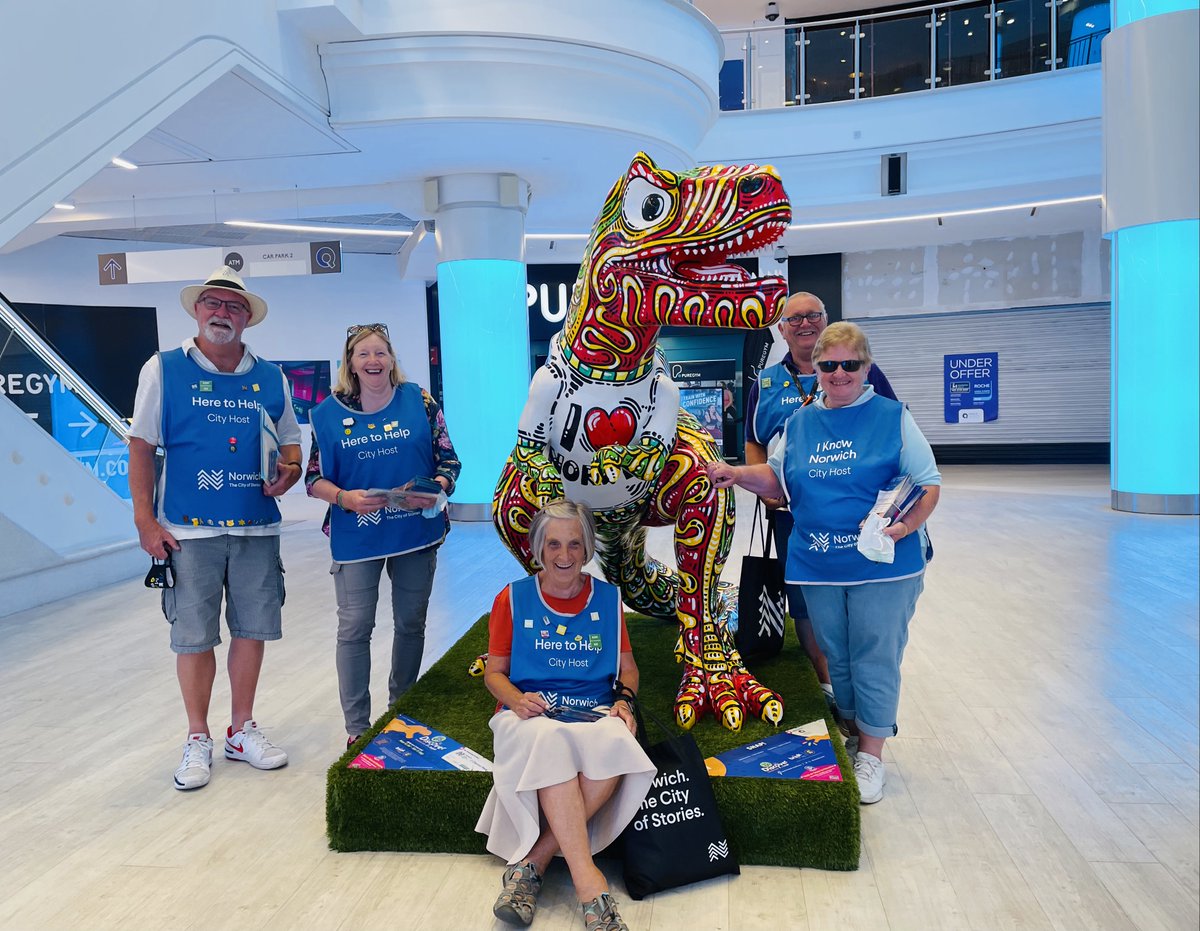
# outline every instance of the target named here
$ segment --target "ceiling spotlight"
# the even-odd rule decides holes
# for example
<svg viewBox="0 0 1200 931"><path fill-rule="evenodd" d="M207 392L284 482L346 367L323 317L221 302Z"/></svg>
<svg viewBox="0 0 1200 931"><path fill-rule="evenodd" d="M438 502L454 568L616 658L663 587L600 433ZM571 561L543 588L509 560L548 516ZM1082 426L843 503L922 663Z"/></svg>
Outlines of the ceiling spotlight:
<svg viewBox="0 0 1200 931"><path fill-rule="evenodd" d="M136 170L139 166L125 159L118 157L111 158L111 164L117 167L128 170Z"/></svg>
<svg viewBox="0 0 1200 931"><path fill-rule="evenodd" d="M766 4L765 15L765 19L770 22L774 22L778 19L780 14L777 2L769 2Z"/></svg>
<svg viewBox="0 0 1200 931"><path fill-rule="evenodd" d="M71 211L76 209L76 205L69 201L55 202L53 206L55 209Z"/></svg>

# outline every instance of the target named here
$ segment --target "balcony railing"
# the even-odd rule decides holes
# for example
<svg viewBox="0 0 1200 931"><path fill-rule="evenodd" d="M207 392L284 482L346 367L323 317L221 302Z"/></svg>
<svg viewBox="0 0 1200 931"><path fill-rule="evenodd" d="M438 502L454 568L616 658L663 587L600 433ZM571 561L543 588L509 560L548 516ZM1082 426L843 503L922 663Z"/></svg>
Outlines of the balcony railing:
<svg viewBox="0 0 1200 931"><path fill-rule="evenodd" d="M1102 37L1111 29L1109 0L956 0L949 2L844 18L725 31L727 58L720 74L721 110L806 105L883 96L948 87L1063 69L1099 62Z"/></svg>

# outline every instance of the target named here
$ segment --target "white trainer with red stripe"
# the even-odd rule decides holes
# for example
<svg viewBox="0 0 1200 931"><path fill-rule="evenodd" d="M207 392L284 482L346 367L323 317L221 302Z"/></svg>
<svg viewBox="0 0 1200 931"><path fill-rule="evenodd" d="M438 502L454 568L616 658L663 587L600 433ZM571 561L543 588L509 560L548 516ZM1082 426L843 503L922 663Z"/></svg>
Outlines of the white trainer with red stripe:
<svg viewBox="0 0 1200 931"><path fill-rule="evenodd" d="M208 735L201 733L194 733L189 735L184 747L182 760L174 775L175 788L184 791L200 788L207 784L210 778L213 741Z"/></svg>
<svg viewBox="0 0 1200 931"><path fill-rule="evenodd" d="M254 720L245 721L240 731L234 732L232 727L228 728L225 743L225 755L227 759L246 762L257 769L270 770L285 766L288 761L286 752L272 743L258 727Z"/></svg>

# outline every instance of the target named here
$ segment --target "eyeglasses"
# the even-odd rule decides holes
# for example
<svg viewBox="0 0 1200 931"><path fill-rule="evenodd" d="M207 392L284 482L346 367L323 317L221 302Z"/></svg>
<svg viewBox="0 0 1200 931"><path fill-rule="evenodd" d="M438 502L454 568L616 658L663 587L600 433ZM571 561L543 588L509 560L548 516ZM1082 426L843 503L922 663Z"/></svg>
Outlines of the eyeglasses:
<svg viewBox="0 0 1200 931"><path fill-rule="evenodd" d="M828 360L821 360L814 363L819 370L824 373L831 373L835 371L840 367L847 372L856 372L864 365L863 360L853 359L840 361Z"/></svg>
<svg viewBox="0 0 1200 931"><path fill-rule="evenodd" d="M825 313L820 311L814 311L801 314L798 314L783 318L782 322L795 326L799 326L804 322L817 323L825 317Z"/></svg>
<svg viewBox="0 0 1200 931"><path fill-rule="evenodd" d="M383 323L372 323L370 324L360 324L352 325L347 328L347 339L351 338L357 334L364 331L381 333L384 336L390 338L387 325Z"/></svg>
<svg viewBox="0 0 1200 931"><path fill-rule="evenodd" d="M206 296L197 301L208 310L214 312L225 306L231 314L250 314L250 309L246 303L238 300L223 300L210 296Z"/></svg>

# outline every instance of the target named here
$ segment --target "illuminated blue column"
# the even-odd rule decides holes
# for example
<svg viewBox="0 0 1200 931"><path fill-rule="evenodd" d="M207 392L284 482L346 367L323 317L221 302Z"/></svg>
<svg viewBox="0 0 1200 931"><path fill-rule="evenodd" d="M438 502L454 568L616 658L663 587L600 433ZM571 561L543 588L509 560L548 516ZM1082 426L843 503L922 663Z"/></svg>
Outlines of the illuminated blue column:
<svg viewBox="0 0 1200 931"><path fill-rule="evenodd" d="M515 443L518 420L526 398L530 379L524 247L524 218L529 196L527 184L512 174L463 174L426 181L426 208L435 218L439 262L437 272L445 417L463 466L451 507L451 516L458 520L489 520L493 491L504 463Z"/></svg>
<svg viewBox="0 0 1200 931"><path fill-rule="evenodd" d="M1159 514L1200 514L1200 365L1196 358L1200 332L1200 96L1195 74L1200 51L1200 4L1195 0L1114 0L1114 31L1103 42L1103 107L1105 231L1112 239L1112 332L1111 489L1114 509Z"/></svg>

